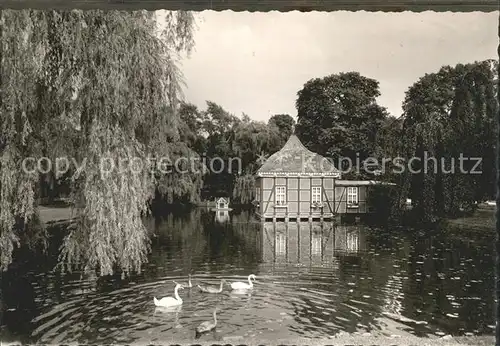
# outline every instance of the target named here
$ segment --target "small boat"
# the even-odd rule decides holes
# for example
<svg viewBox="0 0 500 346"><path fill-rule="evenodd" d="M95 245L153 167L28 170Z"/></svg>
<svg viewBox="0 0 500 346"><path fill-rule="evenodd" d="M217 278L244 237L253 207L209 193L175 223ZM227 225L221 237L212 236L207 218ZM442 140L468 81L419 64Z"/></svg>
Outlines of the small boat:
<svg viewBox="0 0 500 346"><path fill-rule="evenodd" d="M201 292L208 293L213 293L218 294L216 293L221 293L223 289L223 284L227 281L224 279L222 279L220 283L220 287L219 287L212 285L198 285L198 289L199 288Z"/></svg>

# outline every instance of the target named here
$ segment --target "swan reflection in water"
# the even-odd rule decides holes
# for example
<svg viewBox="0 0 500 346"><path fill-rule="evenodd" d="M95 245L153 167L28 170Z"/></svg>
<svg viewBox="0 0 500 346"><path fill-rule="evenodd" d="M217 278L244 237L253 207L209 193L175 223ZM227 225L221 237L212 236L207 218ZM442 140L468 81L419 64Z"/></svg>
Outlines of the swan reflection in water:
<svg viewBox="0 0 500 346"><path fill-rule="evenodd" d="M157 315L174 316L175 328L182 328L182 326L179 321L179 314L182 310L182 306L180 305L178 306L164 307L160 306L156 306L154 311L154 315Z"/></svg>
<svg viewBox="0 0 500 346"><path fill-rule="evenodd" d="M234 299L239 299L245 296L247 297L251 297L252 291L251 291L247 289L235 289L237 290L232 290L230 293L230 297Z"/></svg>
<svg viewBox="0 0 500 346"><path fill-rule="evenodd" d="M232 290L229 294L230 299L239 301L237 304L242 307L246 310L250 309L251 304L251 300L253 292L254 291L244 290Z"/></svg>

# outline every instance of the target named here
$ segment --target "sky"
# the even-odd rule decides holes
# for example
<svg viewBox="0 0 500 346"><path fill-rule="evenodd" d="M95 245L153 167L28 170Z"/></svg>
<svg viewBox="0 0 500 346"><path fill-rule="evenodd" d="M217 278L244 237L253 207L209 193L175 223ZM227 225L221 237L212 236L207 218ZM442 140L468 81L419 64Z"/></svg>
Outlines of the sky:
<svg viewBox="0 0 500 346"><path fill-rule="evenodd" d="M308 80L342 72L356 71L365 76L379 81L381 95L377 100L379 104L387 108L391 115L400 116L402 111L401 106L407 89L423 75L436 72L444 65L454 65L488 59L498 59L498 12L486 13L477 12L467 13L438 12L402 13L366 12L275 12L259 13L223 11L204 11L196 14L197 20L194 51L189 56L182 59L181 64L187 86L184 91L185 100L205 109L207 100L215 102L238 117L244 112L254 120L267 121L272 114L287 113L296 118L295 102L297 93Z"/></svg>

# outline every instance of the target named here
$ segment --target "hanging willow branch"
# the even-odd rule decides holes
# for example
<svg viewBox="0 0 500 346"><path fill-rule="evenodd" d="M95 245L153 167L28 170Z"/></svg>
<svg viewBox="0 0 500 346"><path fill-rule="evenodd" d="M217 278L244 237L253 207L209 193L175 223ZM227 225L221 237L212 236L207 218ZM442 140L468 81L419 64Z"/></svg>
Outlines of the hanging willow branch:
<svg viewBox="0 0 500 346"><path fill-rule="evenodd" d="M72 197L79 220L75 228L71 229L62 246L60 259L66 269L81 267L86 270L96 270L102 275L110 274L116 269L126 273L139 271L148 251L149 239L140 217L148 212L147 205L154 192L156 182L146 159L152 154L157 155L158 143L170 133L177 131L174 120L177 99L182 87L182 75L177 66L176 57L180 51L192 49L193 16L188 13L169 13L163 24L166 28L161 35L155 14L142 11L135 12L99 11L3 11L0 40L2 53L0 127L2 135L0 190L0 217L2 260L2 269L12 261L11 253L19 238L16 234L17 219L30 219L34 211L33 190L38 180L38 176L19 174L18 168L24 157L57 152L74 156L78 162L86 162L83 171L73 178ZM142 163L142 170L118 169L109 174L103 174L102 163L111 161L115 164L137 159ZM74 144L70 139L75 135L80 139ZM70 136L57 136L58 132L63 132Z"/></svg>

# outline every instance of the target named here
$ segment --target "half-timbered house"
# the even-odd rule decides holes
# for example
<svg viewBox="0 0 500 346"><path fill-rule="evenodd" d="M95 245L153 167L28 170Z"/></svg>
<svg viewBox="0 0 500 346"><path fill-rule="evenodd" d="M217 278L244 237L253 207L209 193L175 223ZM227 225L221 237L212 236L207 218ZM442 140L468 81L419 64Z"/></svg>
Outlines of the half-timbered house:
<svg viewBox="0 0 500 346"><path fill-rule="evenodd" d="M288 220L311 219L329 219L340 214L362 214L370 212L367 202L368 186L379 184L377 181L341 180L341 173L330 160L307 149L293 133L282 149L269 157L257 172L256 183L256 197L257 215L262 219L283 219Z"/></svg>

